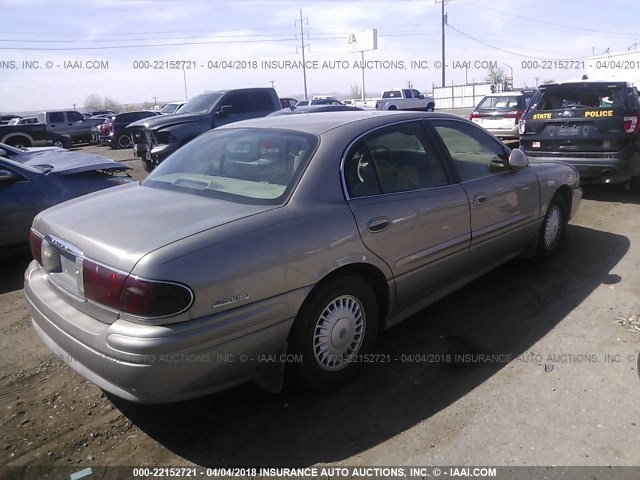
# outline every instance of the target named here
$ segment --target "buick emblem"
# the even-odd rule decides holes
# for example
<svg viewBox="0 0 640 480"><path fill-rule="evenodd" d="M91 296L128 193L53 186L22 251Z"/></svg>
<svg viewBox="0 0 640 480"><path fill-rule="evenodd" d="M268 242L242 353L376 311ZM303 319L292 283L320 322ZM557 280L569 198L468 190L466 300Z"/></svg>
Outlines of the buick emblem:
<svg viewBox="0 0 640 480"><path fill-rule="evenodd" d="M572 117L576 114L572 111L567 110L562 113L562 116L567 117Z"/></svg>

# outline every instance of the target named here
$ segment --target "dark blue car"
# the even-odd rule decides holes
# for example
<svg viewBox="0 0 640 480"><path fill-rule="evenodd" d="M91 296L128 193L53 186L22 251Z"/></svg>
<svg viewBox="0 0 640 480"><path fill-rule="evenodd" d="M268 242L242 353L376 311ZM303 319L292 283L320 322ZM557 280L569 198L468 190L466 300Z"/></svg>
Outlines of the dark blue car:
<svg viewBox="0 0 640 480"><path fill-rule="evenodd" d="M102 156L72 152L54 147L37 148L29 150L22 150L0 143L0 247L20 244L28 242L30 228L35 215L48 207L85 194L131 181L128 175L118 174L132 168Z"/></svg>

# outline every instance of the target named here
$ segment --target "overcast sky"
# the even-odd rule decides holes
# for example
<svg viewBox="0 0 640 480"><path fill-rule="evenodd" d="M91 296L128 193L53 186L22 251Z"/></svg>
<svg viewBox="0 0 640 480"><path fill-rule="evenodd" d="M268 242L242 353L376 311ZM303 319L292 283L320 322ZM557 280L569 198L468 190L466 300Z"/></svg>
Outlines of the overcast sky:
<svg viewBox="0 0 640 480"><path fill-rule="evenodd" d="M433 0L343 1L235 0L219 1L209 0L0 0L0 112L76 107L81 110L89 94L108 95L123 104L184 99L185 81L189 98L204 91L244 86L270 86L272 81L281 98L304 94L303 71L295 68L264 69L263 61L301 61L299 9L303 9L306 61L318 63L307 71L308 92L316 94L335 92L349 94L352 86L361 83L361 71L353 66L361 54L347 52L348 34L377 28L379 49L365 53L365 60L382 62L365 72L366 95L378 96L382 89L413 83L413 87L426 92L441 84L441 70L435 66L441 59L441 5ZM580 77L584 72L579 61L609 49L612 53L640 47L640 3L623 0L594 1L546 0L531 2L504 0L452 0L446 4L449 25L446 29L446 83L481 82L486 77L486 69L474 69L475 61L496 61L509 75L512 68L515 86L532 86L547 79L564 80ZM156 69L134 68L134 62L143 67L168 60L190 62L190 68ZM553 60L573 60L578 69L557 69ZM86 69L86 61L102 61L103 69ZM26 69L24 62L37 62L39 69ZM412 69L410 62L421 62L425 69ZM65 62L85 67L81 69L65 68ZM464 69L464 61L471 61L470 68Z"/></svg>

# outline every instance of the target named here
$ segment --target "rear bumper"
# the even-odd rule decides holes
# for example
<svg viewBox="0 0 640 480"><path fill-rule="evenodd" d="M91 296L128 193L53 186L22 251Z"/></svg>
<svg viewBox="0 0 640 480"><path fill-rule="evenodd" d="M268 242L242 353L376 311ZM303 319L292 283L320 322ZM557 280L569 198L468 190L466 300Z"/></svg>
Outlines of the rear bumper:
<svg viewBox="0 0 640 480"><path fill-rule="evenodd" d="M633 167L631 159L628 155L614 153L597 156L590 156L574 157L550 153L543 156L537 152L525 151L529 159L533 163L558 162L567 163L575 167L579 171L581 184L613 184L626 182L630 180L633 175Z"/></svg>
<svg viewBox="0 0 640 480"><path fill-rule="evenodd" d="M74 370L103 389L127 400L142 403L170 403L209 394L259 377L270 365L263 358L283 351L292 321L284 302L261 308L250 305L208 317L162 326L145 325L119 320L111 324L101 322L79 311L64 301L49 283L43 271L34 260L25 272L25 294L35 330L45 343Z"/></svg>

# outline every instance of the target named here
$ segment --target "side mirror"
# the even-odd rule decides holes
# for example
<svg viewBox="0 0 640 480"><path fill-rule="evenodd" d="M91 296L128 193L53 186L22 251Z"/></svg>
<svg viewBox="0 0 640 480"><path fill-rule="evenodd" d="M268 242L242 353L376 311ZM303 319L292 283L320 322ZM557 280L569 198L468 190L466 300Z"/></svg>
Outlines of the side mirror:
<svg viewBox="0 0 640 480"><path fill-rule="evenodd" d="M508 160L508 166L513 169L518 169L526 167L529 163L528 158L522 150L518 149L513 149L510 154Z"/></svg>
<svg viewBox="0 0 640 480"><path fill-rule="evenodd" d="M0 169L0 185L9 184L15 183L17 181L18 177L14 172L8 170Z"/></svg>
<svg viewBox="0 0 640 480"><path fill-rule="evenodd" d="M230 105L224 105L222 106L221 106L218 112L218 116L223 117L229 115L232 111L232 106Z"/></svg>

